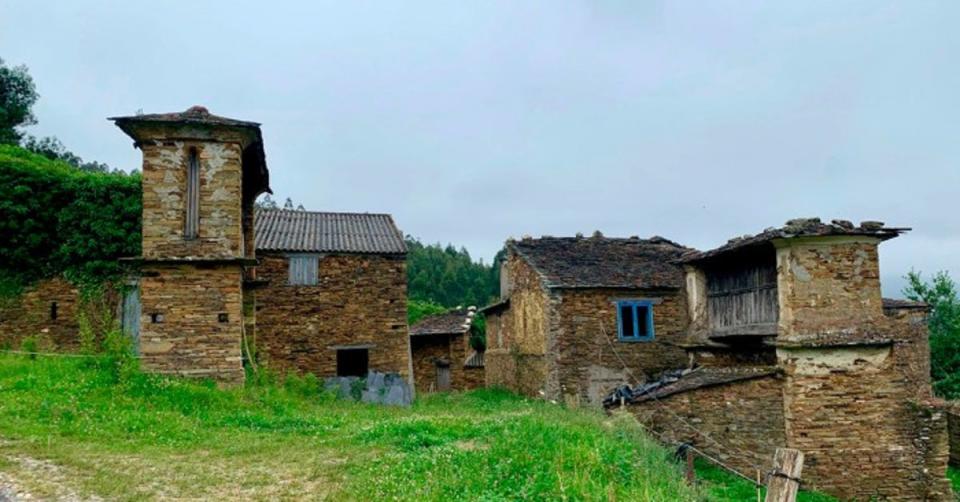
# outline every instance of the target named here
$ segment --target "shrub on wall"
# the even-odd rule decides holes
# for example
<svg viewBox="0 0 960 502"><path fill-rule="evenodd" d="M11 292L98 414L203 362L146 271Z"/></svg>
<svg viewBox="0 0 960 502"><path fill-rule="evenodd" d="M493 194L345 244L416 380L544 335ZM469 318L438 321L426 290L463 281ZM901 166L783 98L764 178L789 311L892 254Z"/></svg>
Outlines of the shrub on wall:
<svg viewBox="0 0 960 502"><path fill-rule="evenodd" d="M139 256L140 250L141 189L139 174L108 173L81 171L68 164L31 153L16 146L0 145L0 292L10 292L18 287L38 279L62 274L77 285L99 284L119 277L123 271L117 259L126 256Z"/></svg>

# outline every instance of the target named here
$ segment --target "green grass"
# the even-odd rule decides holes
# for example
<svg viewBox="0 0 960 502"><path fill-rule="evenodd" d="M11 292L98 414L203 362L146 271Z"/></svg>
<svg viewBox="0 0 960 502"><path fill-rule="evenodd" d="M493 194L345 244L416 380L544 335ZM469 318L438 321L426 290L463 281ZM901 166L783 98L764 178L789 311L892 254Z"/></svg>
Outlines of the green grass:
<svg viewBox="0 0 960 502"><path fill-rule="evenodd" d="M757 499L756 485L732 474L701 459L697 459L695 464L698 483L707 500L730 501L751 501ZM801 491L797 497L797 502L829 502L838 500L825 494ZM761 489L761 501L766 494L765 489Z"/></svg>
<svg viewBox="0 0 960 502"><path fill-rule="evenodd" d="M108 359L29 358L0 354L0 472L40 498L96 495L113 500L192 498L375 500L550 500L741 501L756 498L752 485L708 464L698 464L698 486L687 486L671 452L652 441L628 415L606 416L597 411L570 410L538 400L528 400L500 390L480 390L464 394L438 394L420 400L408 409L375 406L334 399L313 377L254 383L239 388L219 389L213 383L126 373L120 380ZM833 499L806 495L799 500L811 502Z"/></svg>
<svg viewBox="0 0 960 502"><path fill-rule="evenodd" d="M951 465L952 466L948 466L947 472L947 476L950 481L953 488L954 493L960 493L960 469Z"/></svg>
<svg viewBox="0 0 960 502"><path fill-rule="evenodd" d="M437 394L403 410L336 400L323 392L315 378L223 390L209 383L136 375L119 384L107 363L81 359L0 357L0 469L37 496L55 497L68 492L114 499L197 498L380 500L696 500L701 497L683 482L680 467L670 460L670 452L649 440L629 417L609 418L597 412L567 410L541 401L526 400L502 391L482 390L460 395Z"/></svg>

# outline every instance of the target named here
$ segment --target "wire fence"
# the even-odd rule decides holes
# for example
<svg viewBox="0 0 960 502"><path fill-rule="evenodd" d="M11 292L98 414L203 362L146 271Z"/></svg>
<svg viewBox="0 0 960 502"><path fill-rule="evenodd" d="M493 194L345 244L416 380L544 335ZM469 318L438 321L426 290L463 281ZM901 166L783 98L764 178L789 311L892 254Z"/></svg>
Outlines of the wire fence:
<svg viewBox="0 0 960 502"><path fill-rule="evenodd" d="M722 443L692 424L683 417L670 409L654 394L650 390L646 390L640 395L646 395L661 405L658 409L665 411L680 423L701 437L706 439L717 446L719 450L731 456L744 460L759 473L764 471L763 467L754 463L755 455L736 447L730 447ZM666 438L665 434L655 431L634 417L637 422L646 430L667 444L677 446L685 445L716 465L750 482L758 487L763 486L759 479L754 479L718 459L713 455L708 454L690 444ZM619 353L609 336L601 319L600 324L601 335L608 344L612 352L620 362L625 371L632 380L635 387L642 383L636 376Z"/></svg>

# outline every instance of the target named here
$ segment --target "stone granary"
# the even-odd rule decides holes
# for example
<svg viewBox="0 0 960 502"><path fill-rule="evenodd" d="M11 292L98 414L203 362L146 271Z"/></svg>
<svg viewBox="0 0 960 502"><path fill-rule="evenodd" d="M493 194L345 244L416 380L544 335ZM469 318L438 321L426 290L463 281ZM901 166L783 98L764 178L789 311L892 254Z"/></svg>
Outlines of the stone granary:
<svg viewBox="0 0 960 502"><path fill-rule="evenodd" d="M484 362L484 352L472 348L470 339L471 327L476 311L474 307L454 309L444 313L426 317L410 327L410 340L415 384L417 392L426 392L455 390L462 391L481 387L485 385Z"/></svg>
<svg viewBox="0 0 960 502"><path fill-rule="evenodd" d="M689 442L749 475L768 471L776 447L793 447L806 453L803 484L846 500L951 500L945 473L948 454L947 419L942 403L932 399L924 305L881 298L877 244L907 230L885 227L880 222L865 222L858 226L837 219L828 225L817 219L791 220L785 226L734 240L712 251L687 253L679 262L685 271L685 303L689 320L681 341L689 359L661 379L613 392L605 403L610 408L624 406L660 435L679 442Z"/></svg>
<svg viewBox="0 0 960 502"><path fill-rule="evenodd" d="M227 383L244 380L244 353L258 353L258 360L282 371L310 372L322 376L366 374L367 370L412 376L406 318L406 249L402 236L389 215L272 210L254 210L256 196L270 190L260 125L212 115L201 106L179 113L138 115L112 118L143 153L142 256L128 260L136 266L120 310L124 330L134 338L144 369L154 372L213 378ZM78 347L77 291L63 279L49 279L31 286L17 301L0 306L0 343L12 346L26 335L39 335L41 345L53 349L74 349Z"/></svg>
<svg viewBox="0 0 960 502"><path fill-rule="evenodd" d="M245 379L240 350L244 335L244 306L254 303L253 293L243 285L255 277L254 224L254 202L259 194L270 191L260 124L215 116L197 105L182 113L150 114L111 118L130 137L143 154L142 254L139 258L139 349L144 369L159 372L211 377L225 381L240 381Z"/></svg>
<svg viewBox="0 0 960 502"><path fill-rule="evenodd" d="M527 395L599 405L604 395L622 382L641 381L662 371L680 366L686 361L685 351L678 345L686 335L688 320L682 269L672 263L689 249L663 238L608 238L598 233L591 237L522 239L507 241L505 258L501 264L501 301L482 310L487 318L487 351L485 356L487 384L506 387Z"/></svg>

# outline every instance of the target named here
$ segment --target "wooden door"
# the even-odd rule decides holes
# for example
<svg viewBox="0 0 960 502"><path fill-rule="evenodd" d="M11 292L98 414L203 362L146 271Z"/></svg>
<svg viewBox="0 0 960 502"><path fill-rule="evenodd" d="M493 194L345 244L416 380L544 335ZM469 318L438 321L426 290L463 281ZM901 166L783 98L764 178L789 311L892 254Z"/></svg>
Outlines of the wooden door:
<svg viewBox="0 0 960 502"><path fill-rule="evenodd" d="M450 391L450 369L449 364L444 365L438 364L436 369L437 373L436 377L437 377L436 387L438 391Z"/></svg>
<svg viewBox="0 0 960 502"><path fill-rule="evenodd" d="M124 294L122 305L121 322L123 333L131 338L134 353L139 354L140 319L141 313L141 308L139 290L139 286L134 286Z"/></svg>

